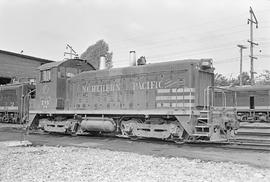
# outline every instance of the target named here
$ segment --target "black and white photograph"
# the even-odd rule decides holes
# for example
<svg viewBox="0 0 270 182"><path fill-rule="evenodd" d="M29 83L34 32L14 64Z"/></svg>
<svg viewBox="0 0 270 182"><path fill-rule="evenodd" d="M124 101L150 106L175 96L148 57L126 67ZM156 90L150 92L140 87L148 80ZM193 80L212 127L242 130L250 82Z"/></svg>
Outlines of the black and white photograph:
<svg viewBox="0 0 270 182"><path fill-rule="evenodd" d="M149 182L270 182L270 0L28 0L0 0L0 182Z"/></svg>

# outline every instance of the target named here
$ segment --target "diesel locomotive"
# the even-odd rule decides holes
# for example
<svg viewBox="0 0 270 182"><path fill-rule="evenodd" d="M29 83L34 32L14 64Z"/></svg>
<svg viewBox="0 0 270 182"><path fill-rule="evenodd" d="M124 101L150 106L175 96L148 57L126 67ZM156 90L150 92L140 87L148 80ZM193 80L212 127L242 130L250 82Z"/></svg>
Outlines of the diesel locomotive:
<svg viewBox="0 0 270 182"><path fill-rule="evenodd" d="M29 119L29 128L39 128L47 132L54 132L71 134L75 135L84 133L99 134L109 134L116 135L120 137L139 138L154 138L166 140L185 141L200 141L219 142L226 141L234 136L234 132L238 127L238 122L236 118L236 110L232 107L214 107L213 101L214 99L214 70L211 59L192 59L150 64L131 65L128 67L96 70L92 65L85 61L80 59L70 59L64 61L49 63L43 65L38 68L39 70L38 80L36 84L36 97L32 105L36 109L30 110Z"/></svg>
<svg viewBox="0 0 270 182"><path fill-rule="evenodd" d="M29 111L27 110L30 108L29 104L29 100L31 97L34 98L34 92L31 90L34 90L35 86L28 83L13 83L15 84L0 85L0 122L3 123L13 123L17 124L25 121Z"/></svg>

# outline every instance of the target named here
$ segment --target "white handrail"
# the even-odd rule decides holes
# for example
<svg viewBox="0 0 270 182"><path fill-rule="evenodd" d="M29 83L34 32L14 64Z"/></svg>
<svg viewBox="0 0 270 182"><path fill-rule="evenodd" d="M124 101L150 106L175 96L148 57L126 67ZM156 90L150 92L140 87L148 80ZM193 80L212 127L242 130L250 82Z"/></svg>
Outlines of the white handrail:
<svg viewBox="0 0 270 182"><path fill-rule="evenodd" d="M203 109L206 109L206 89L204 89L204 105Z"/></svg>

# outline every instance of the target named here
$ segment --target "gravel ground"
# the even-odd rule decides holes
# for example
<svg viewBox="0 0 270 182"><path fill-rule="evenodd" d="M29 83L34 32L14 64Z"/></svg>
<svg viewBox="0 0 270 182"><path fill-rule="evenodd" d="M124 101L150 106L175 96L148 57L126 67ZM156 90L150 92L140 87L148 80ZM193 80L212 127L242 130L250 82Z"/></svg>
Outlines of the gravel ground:
<svg viewBox="0 0 270 182"><path fill-rule="evenodd" d="M45 146L37 147L8 147L0 146L0 181L12 182L13 181L66 181L111 181L142 181L146 182L151 181L224 181L245 181L270 182L270 169L256 168L245 165L228 162L208 162L197 160L191 160L183 158L172 158L156 157L125 152L117 152L105 150L75 147L49 147Z"/></svg>

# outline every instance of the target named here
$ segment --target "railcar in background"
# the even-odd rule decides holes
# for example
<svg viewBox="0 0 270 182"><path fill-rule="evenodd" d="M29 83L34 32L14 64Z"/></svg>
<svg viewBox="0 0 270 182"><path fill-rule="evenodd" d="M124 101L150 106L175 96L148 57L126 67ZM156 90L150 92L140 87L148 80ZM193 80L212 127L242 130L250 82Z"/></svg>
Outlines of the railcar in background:
<svg viewBox="0 0 270 182"><path fill-rule="evenodd" d="M270 85L256 85L252 86L248 85L247 86L243 86L231 87L229 89L235 92L231 93L226 92L216 92L215 95L215 102L216 106L222 105L231 106L233 105L233 99L236 98L236 102L237 114L239 121L244 122L270 122ZM222 95L226 95L226 99L224 99L223 104L220 98Z"/></svg>
<svg viewBox="0 0 270 182"><path fill-rule="evenodd" d="M237 122L234 108L227 108L217 109L213 107L213 98L209 95L213 94L214 70L211 59L193 59L151 64L137 66L133 65L123 68L117 68L100 70L96 70L88 63L79 59L71 59L65 61L45 64L39 67L40 74L37 83L35 106L35 110L30 111L30 120L29 124L32 128L37 127L49 132L55 132L77 134L85 132L95 134L108 133L123 137L132 137L155 138L169 140L198 141L198 140L219 142L229 140L237 128Z"/></svg>
<svg viewBox="0 0 270 182"><path fill-rule="evenodd" d="M28 83L16 83L18 84L13 84L1 85L0 88L0 122L5 123L17 123L17 124L25 121L28 114L29 104L29 96L32 97L33 99L34 95L34 92L30 92L35 89L34 85L32 85ZM28 93L32 93L31 95L28 95Z"/></svg>

